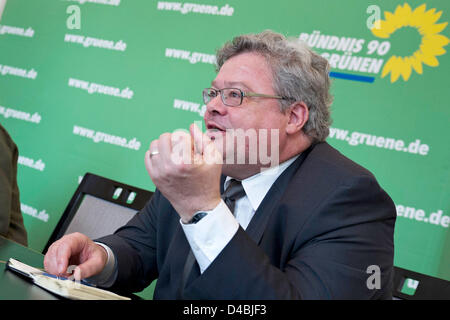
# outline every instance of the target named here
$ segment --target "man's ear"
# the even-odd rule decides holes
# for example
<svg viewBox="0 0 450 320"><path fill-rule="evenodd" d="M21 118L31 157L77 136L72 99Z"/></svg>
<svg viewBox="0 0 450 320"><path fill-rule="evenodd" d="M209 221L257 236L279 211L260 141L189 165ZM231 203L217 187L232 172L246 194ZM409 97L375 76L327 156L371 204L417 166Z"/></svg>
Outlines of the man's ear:
<svg viewBox="0 0 450 320"><path fill-rule="evenodd" d="M286 132L289 134L294 134L302 130L309 118L309 110L306 104L302 101L297 101L290 106L286 111L288 114L288 123L286 127Z"/></svg>

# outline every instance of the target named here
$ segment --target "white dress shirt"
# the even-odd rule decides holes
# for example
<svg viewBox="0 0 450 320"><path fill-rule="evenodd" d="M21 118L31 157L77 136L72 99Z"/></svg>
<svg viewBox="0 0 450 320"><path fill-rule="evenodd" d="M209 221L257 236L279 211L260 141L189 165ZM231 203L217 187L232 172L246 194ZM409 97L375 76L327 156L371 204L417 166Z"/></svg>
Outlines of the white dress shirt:
<svg viewBox="0 0 450 320"><path fill-rule="evenodd" d="M273 184L285 169L297 159L298 155L277 166L269 169L245 179L241 181L246 195L235 202L235 215L233 215L223 200L212 211L205 211L209 213L196 224L184 224L180 218L180 223L183 229L200 268L202 274L214 260L233 237L237 231L240 225L245 230L249 224L260 204ZM111 286L115 280L117 273L114 254L110 248L104 244L98 243L108 252L108 259L104 269L101 273L88 279L92 283L106 287ZM227 177L224 183L224 191L232 178Z"/></svg>
<svg viewBox="0 0 450 320"><path fill-rule="evenodd" d="M245 230L249 224L260 204L275 181L281 174L298 156L296 156L275 167L271 168L265 171L242 180L242 185L245 191L245 196L237 200L235 206L235 217L231 212L226 205L223 200L203 218L197 224L183 224L180 218L180 223L183 229L197 261L200 267L200 272L203 273L233 237L237 231L240 225ZM224 191L232 178L227 177L224 184Z"/></svg>

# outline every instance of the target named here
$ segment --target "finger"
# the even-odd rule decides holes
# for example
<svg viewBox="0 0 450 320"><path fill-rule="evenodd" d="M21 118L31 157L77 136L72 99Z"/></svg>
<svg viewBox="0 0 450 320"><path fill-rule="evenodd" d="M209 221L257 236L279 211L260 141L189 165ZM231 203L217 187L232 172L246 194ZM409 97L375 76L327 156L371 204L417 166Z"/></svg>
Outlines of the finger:
<svg viewBox="0 0 450 320"><path fill-rule="evenodd" d="M220 153L217 149L216 145L206 134L202 133L200 129L198 128L196 124L192 124L190 127L191 134L193 137L195 147L202 156L203 161L208 164L222 164L222 157Z"/></svg>
<svg viewBox="0 0 450 320"><path fill-rule="evenodd" d="M150 156L151 151L149 150L147 150L145 154L144 163L145 161L145 166L147 171L151 178L152 174L152 170L151 155Z"/></svg>
<svg viewBox="0 0 450 320"><path fill-rule="evenodd" d="M76 280L74 281L80 281L84 278L82 278L82 274L81 270L79 266L77 266L74 270L73 275L74 279Z"/></svg>
<svg viewBox="0 0 450 320"><path fill-rule="evenodd" d="M56 249L56 254L55 258L56 262L56 274L59 275L64 275L68 272L66 272L69 265L69 261L72 255L75 254L72 250L72 243L71 239L67 238L63 238L65 239L61 239L61 243L59 245Z"/></svg>
<svg viewBox="0 0 450 320"><path fill-rule="evenodd" d="M57 249L60 243L60 242L57 241L50 246L47 252L44 257L44 267L46 271L47 272L51 274L58 274L57 257Z"/></svg>
<svg viewBox="0 0 450 320"><path fill-rule="evenodd" d="M203 154L204 150L204 147L211 141L208 136L204 135L202 132L195 123L194 123L190 125L190 132L191 136L193 139L194 148L194 152L199 154Z"/></svg>
<svg viewBox="0 0 450 320"><path fill-rule="evenodd" d="M171 152L172 147L171 140L171 134L169 133L164 133L159 137L158 146L159 155L160 155L163 161L169 159Z"/></svg>
<svg viewBox="0 0 450 320"><path fill-rule="evenodd" d="M107 257L107 253L102 247L95 244L96 248L93 248L93 252L88 259L76 267L73 274L74 278L78 281L82 279L91 277L101 272L104 267L106 263Z"/></svg>
<svg viewBox="0 0 450 320"><path fill-rule="evenodd" d="M158 151L158 141L159 143L158 139L153 140L150 144L149 149L149 151L154 152L154 151Z"/></svg>
<svg viewBox="0 0 450 320"><path fill-rule="evenodd" d="M190 134L185 130L176 130L171 136L171 142L172 152L171 159L173 163L177 165L184 164L191 164L192 162L193 147Z"/></svg>
<svg viewBox="0 0 450 320"><path fill-rule="evenodd" d="M153 163L152 158L156 156L156 157L160 155L158 154L152 155L152 152L154 152L158 151L158 140L153 140L150 144L149 149L146 153L145 156L145 160L144 158L146 168L148 173L149 173L150 177L152 177L152 173L154 172L153 167Z"/></svg>

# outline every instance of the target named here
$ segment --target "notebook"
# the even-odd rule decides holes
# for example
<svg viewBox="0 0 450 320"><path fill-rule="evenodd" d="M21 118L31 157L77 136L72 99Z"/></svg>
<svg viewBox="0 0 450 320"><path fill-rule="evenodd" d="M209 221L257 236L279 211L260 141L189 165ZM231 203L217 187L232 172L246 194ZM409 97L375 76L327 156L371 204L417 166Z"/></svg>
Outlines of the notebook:
<svg viewBox="0 0 450 320"><path fill-rule="evenodd" d="M83 281L73 281L69 279L48 274L41 270L28 265L10 257L7 264L7 269L20 274L31 280L36 285L59 296L70 299L79 300L130 300L130 298L118 295L103 289L96 288Z"/></svg>

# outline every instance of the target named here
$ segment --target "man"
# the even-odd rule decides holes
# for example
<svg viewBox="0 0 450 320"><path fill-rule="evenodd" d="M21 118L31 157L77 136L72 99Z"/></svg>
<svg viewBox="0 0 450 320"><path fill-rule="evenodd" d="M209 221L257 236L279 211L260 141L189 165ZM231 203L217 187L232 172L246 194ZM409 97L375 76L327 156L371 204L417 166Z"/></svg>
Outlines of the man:
<svg viewBox="0 0 450 320"><path fill-rule="evenodd" d="M17 172L18 148L4 127L0 124L0 235L15 241L23 245L27 246L27 233L24 224L20 206L20 197L17 182Z"/></svg>
<svg viewBox="0 0 450 320"><path fill-rule="evenodd" d="M330 84L327 61L307 48L304 44L288 41L281 35L268 31L259 34L239 36L217 53L218 73L211 85L203 94L207 109L204 118L207 130L205 135L193 124L189 134L167 132L151 143L145 158L146 168L157 189L152 199L138 215L113 235L98 239L96 243L80 234L67 235L51 246L45 258L45 268L51 273L64 274L69 262L79 264L75 271L75 278L87 277L103 286L124 291L140 291L158 277L154 298L160 299L347 299L390 298L393 261L393 233L396 214L392 200L380 187L371 173L346 158L325 142L329 128ZM258 148L272 151L269 156L280 161L263 172L264 162L260 152L255 161L251 161L253 139L247 134L240 148L235 148L242 132L253 132ZM377 282L370 279L373 266L379 271ZM274 139L265 139L269 132L275 132Z"/></svg>

